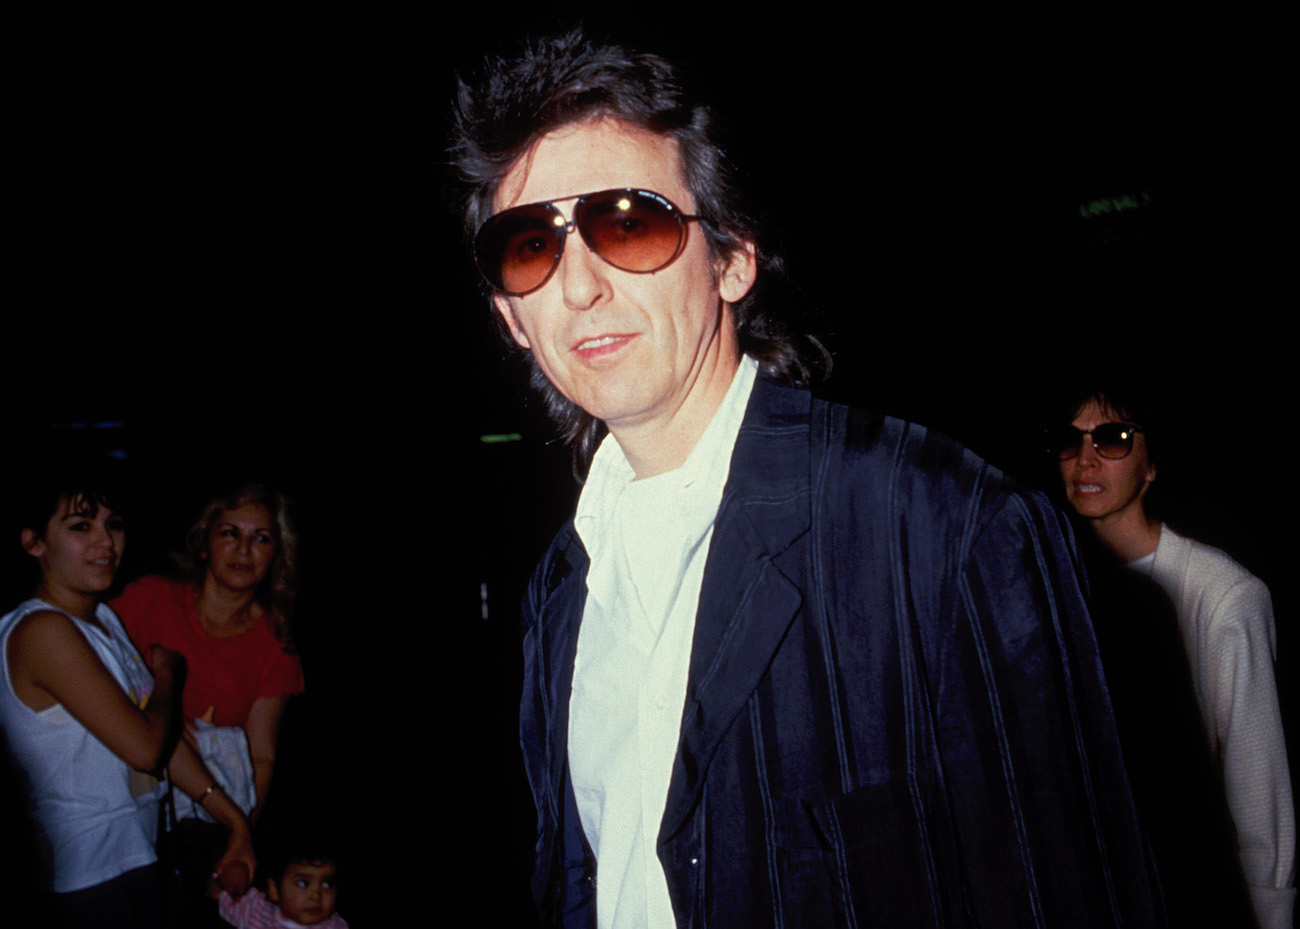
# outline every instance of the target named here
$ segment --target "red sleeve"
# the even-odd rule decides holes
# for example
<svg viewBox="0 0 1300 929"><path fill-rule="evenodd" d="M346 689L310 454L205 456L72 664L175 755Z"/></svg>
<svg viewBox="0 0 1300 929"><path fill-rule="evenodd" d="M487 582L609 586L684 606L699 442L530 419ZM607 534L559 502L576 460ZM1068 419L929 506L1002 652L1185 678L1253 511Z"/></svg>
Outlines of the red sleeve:
<svg viewBox="0 0 1300 929"><path fill-rule="evenodd" d="M256 698L289 696L303 692L306 687L300 659L296 656L287 654L281 646L270 650L264 663L256 694Z"/></svg>
<svg viewBox="0 0 1300 929"><path fill-rule="evenodd" d="M145 577L129 584L118 597L109 602L109 606L118 615L137 650L142 656L147 655L149 646L156 642L162 644L157 630L158 606L159 597L166 589L166 581L156 577Z"/></svg>

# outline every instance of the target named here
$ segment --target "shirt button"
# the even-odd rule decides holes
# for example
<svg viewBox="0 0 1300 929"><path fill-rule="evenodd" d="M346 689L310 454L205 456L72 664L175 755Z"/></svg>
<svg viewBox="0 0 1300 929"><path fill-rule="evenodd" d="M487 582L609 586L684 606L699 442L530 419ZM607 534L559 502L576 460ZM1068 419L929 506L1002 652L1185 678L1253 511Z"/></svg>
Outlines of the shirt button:
<svg viewBox="0 0 1300 929"><path fill-rule="evenodd" d="M698 857L693 857L689 860L692 867L698 866L699 861Z"/></svg>

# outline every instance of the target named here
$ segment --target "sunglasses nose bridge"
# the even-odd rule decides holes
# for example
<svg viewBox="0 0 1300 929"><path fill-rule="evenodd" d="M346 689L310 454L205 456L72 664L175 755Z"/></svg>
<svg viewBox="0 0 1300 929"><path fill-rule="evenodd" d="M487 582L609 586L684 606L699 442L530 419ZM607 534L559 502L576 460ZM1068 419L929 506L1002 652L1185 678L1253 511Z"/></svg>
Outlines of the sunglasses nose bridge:
<svg viewBox="0 0 1300 929"><path fill-rule="evenodd" d="M562 243L566 242L569 235L576 231L576 227L574 219L565 215L558 204L550 203L545 205L549 217L547 221L553 232Z"/></svg>
<svg viewBox="0 0 1300 929"><path fill-rule="evenodd" d="M555 233L559 240L560 245L557 251L557 264L568 245L569 240L575 236L583 241L584 245L591 248L578 224L578 211L585 199L580 197L567 201L550 202L548 206L552 216L551 220ZM566 208L569 215L565 215Z"/></svg>
<svg viewBox="0 0 1300 929"><path fill-rule="evenodd" d="M552 214L552 227L557 240L552 266L547 276L548 280L556 274L565 275L565 265L572 265L572 261L565 261L570 249L570 242L574 239L580 240L582 249L591 250L577 226L574 218L565 217L557 204L551 203L550 207Z"/></svg>
<svg viewBox="0 0 1300 929"><path fill-rule="evenodd" d="M560 239L560 246L557 251L556 264L557 268L564 259L569 250L571 241L576 240L580 243L580 247L592 256L598 258L607 263L608 261L588 239L582 228L578 226L576 219L566 219L557 212L556 232Z"/></svg>
<svg viewBox="0 0 1300 929"><path fill-rule="evenodd" d="M582 229L576 224L576 218L562 223L556 222L556 232L563 237L562 246L558 251L552 273L558 280L565 305L574 310L588 310L609 294L609 284L601 268L611 263L588 241ZM571 240L577 240L576 248L570 245Z"/></svg>
<svg viewBox="0 0 1300 929"><path fill-rule="evenodd" d="M552 222L557 231L563 230L564 234L568 235L576 230L576 215L575 211L576 203L565 203L570 215L566 216L564 211L559 203L553 202L548 204L552 217Z"/></svg>
<svg viewBox="0 0 1300 929"><path fill-rule="evenodd" d="M1096 447L1093 435L1091 431L1080 433L1077 456L1081 465L1088 464L1098 464L1102 457Z"/></svg>

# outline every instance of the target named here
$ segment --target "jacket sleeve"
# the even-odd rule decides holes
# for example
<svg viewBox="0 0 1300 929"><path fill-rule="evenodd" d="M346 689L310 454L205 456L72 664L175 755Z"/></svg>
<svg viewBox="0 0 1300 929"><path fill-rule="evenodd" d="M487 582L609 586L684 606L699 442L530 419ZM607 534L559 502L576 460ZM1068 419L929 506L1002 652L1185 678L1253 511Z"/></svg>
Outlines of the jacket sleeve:
<svg viewBox="0 0 1300 929"><path fill-rule="evenodd" d="M950 791L972 909L979 925L1098 926L1161 926L1160 905L1130 793L1094 637L1081 590L1081 573L1069 533L1058 513L1041 496L1010 491L993 496L991 514L965 530L970 539L951 602L953 647L933 670L937 740Z"/></svg>

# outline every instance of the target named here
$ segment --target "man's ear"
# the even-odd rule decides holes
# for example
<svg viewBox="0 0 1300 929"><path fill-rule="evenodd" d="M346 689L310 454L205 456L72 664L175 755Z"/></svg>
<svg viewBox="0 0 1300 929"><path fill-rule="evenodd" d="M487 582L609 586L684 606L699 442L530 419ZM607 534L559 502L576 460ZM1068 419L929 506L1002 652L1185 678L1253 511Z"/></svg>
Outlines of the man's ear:
<svg viewBox="0 0 1300 929"><path fill-rule="evenodd" d="M721 265L719 276L719 292L722 299L729 304L734 304L743 299L755 282L758 270L755 244L745 241L730 252Z"/></svg>
<svg viewBox="0 0 1300 929"><path fill-rule="evenodd" d="M38 558L44 554L45 549L44 540L37 538L33 529L23 529L21 532L21 544L24 550L29 554Z"/></svg>
<svg viewBox="0 0 1300 929"><path fill-rule="evenodd" d="M496 310L502 317L511 335L520 346L525 349L530 349L531 347L519 323L508 298L496 293L492 298L493 304Z"/></svg>
<svg viewBox="0 0 1300 929"><path fill-rule="evenodd" d="M278 903L280 900L280 896L276 880L269 878L267 880L267 897L273 902Z"/></svg>

